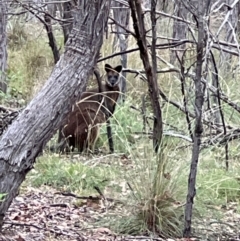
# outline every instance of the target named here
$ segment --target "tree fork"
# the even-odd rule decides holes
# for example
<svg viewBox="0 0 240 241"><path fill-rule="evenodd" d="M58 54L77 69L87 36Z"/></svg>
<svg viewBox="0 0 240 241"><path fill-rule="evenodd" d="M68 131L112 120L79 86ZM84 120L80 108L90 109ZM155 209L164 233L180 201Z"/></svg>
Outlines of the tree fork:
<svg viewBox="0 0 240 241"><path fill-rule="evenodd" d="M110 0L81 0L75 10L74 26L65 47L65 52L56 65L50 77L42 89L3 134L0 139L0 194L7 194L5 198L0 204L0 228L2 227L5 214L9 207L27 173L32 169L36 158L41 152L47 142L60 126L62 122L67 116L73 105L80 96L88 78L92 70L96 63L99 51L103 41L103 36L107 20L111 2Z"/></svg>

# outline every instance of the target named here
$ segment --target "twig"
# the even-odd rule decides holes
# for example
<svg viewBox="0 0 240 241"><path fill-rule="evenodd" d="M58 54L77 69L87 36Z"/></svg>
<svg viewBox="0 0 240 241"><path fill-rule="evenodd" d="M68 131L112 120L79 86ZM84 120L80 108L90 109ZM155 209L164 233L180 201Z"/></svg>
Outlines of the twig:
<svg viewBox="0 0 240 241"><path fill-rule="evenodd" d="M183 53L181 61L176 51L176 56L180 64L181 68L180 78L181 84L181 89L183 100L184 107L185 111L185 115L188 127L188 129L190 136L193 142L193 135L191 123L189 115L189 113L187 105L187 100L185 92L185 78L184 69L185 71L184 64L185 66L184 61L184 55Z"/></svg>
<svg viewBox="0 0 240 241"><path fill-rule="evenodd" d="M54 193L54 194L66 196L73 197L77 199L87 200L91 200L98 201L102 200L103 196L99 197L87 196L78 196L72 193L68 192L58 192ZM114 202L124 204L124 202L122 202L122 201L111 198L108 198L104 197L105 199L106 200L110 202Z"/></svg>
<svg viewBox="0 0 240 241"><path fill-rule="evenodd" d="M106 200L105 196L104 195L100 189L99 187L95 186L94 187L94 188L99 194L102 198L102 199Z"/></svg>
<svg viewBox="0 0 240 241"><path fill-rule="evenodd" d="M223 126L224 135L228 134L227 133L225 122L223 111L221 105L220 90L218 74L218 70L216 64L214 56L212 51L210 51L212 61L214 68L214 74L216 79L217 89L217 95L218 105ZM226 143L225 148L225 156L226 170L228 170L229 166L229 161L228 163L229 158L228 143Z"/></svg>
<svg viewBox="0 0 240 241"><path fill-rule="evenodd" d="M170 43L156 44L156 49L166 49L176 47L186 43L192 43L192 41L191 40L183 39L185 40L180 40L174 41ZM133 48L128 50L117 52L111 55L101 58L99 58L97 62L105 61L106 60L120 55L134 52L139 50L138 46L137 48ZM151 48L151 44L150 46L148 43L147 48Z"/></svg>
<svg viewBox="0 0 240 241"><path fill-rule="evenodd" d="M66 208L69 206L67 204L63 203L57 203L55 204L51 204L48 206L53 207L59 207Z"/></svg>
<svg viewBox="0 0 240 241"><path fill-rule="evenodd" d="M135 33L128 29L124 26L118 22L113 18L109 16L109 20L110 18L114 23L115 24L119 26L123 29L128 33L132 35L134 37L135 37Z"/></svg>

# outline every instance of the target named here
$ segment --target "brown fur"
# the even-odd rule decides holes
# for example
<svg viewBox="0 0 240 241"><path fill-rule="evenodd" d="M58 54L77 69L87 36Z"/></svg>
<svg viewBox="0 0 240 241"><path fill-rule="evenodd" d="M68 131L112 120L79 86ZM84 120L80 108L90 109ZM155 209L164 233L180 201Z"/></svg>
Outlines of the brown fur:
<svg viewBox="0 0 240 241"><path fill-rule="evenodd" d="M67 141L69 147L73 148L77 147L80 152L87 148L94 150L95 144L98 138L100 125L107 121L107 120L114 112L116 103L119 96L119 79L120 81L119 74L122 70L122 66L118 66L114 68L106 64L105 69L107 73L105 84L99 83L99 88L93 89L87 91L82 94L81 99L74 107L73 111L68 116L66 125L63 128L62 132ZM68 147L65 151L69 151ZM100 88L101 93L98 92Z"/></svg>

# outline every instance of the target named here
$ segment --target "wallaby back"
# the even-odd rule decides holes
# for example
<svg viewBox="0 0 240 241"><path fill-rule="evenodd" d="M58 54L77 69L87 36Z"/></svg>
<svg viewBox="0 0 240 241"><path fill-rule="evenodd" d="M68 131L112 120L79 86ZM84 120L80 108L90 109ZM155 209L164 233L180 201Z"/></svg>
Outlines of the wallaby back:
<svg viewBox="0 0 240 241"><path fill-rule="evenodd" d="M120 89L119 88L120 73L122 69L122 66L118 66L114 68L107 64L106 63L105 68L107 73L106 80L104 84L102 84L100 76L95 72L96 77L98 82L98 88L88 90L82 94L80 101L76 103L73 110L69 115L66 122L66 125L63 127L62 132L68 144L68 146L72 148L77 147L80 152L87 148L94 150L95 143L98 138L100 125L106 122L110 116L114 113L115 107L119 94ZM66 151L69 151L70 149L66 147ZM63 151L62 147L60 151Z"/></svg>

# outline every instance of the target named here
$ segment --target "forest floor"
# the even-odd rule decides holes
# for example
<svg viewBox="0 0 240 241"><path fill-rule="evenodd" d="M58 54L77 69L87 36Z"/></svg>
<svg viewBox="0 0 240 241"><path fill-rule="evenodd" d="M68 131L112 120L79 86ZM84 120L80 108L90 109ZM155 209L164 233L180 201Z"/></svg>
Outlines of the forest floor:
<svg viewBox="0 0 240 241"><path fill-rule="evenodd" d="M94 223L103 216L106 211L106 205L104 205L104 201L95 197L82 197L84 200L81 207L77 207L74 203L75 197L64 196L56 190L47 187L43 190L30 188L28 192L23 195L16 197L9 210L7 216L3 230L5 238L0 237L0 240L19 240L17 241L43 240L92 240L164 240L160 238L151 239L146 236L124 236L118 235L109 229L104 227L94 227Z"/></svg>
<svg viewBox="0 0 240 241"><path fill-rule="evenodd" d="M137 240L145 241L149 240L170 241L176 241L185 240L189 241L198 240L207 240L212 241L221 240L236 241L240 240L240 215L238 212L238 203L234 202L230 202L226 205L209 205L208 210L205 214L201 214L199 219L193 221L194 238L189 239L179 238L163 239L159 237L150 237L143 234L136 236L118 234L102 223L102 226L97 223L110 213L114 216L119 214L124 207L122 202L109 195L105 196L98 195L82 196L78 196L71 192L63 192L48 185L42 185L38 188L25 184L21 189L20 193L14 200L7 213L3 228L3 232L0 236L0 241L36 241L48 241L61 240L72 241L99 240L103 241L120 240L132 241ZM220 212L222 214L220 219L213 218L213 210Z"/></svg>

